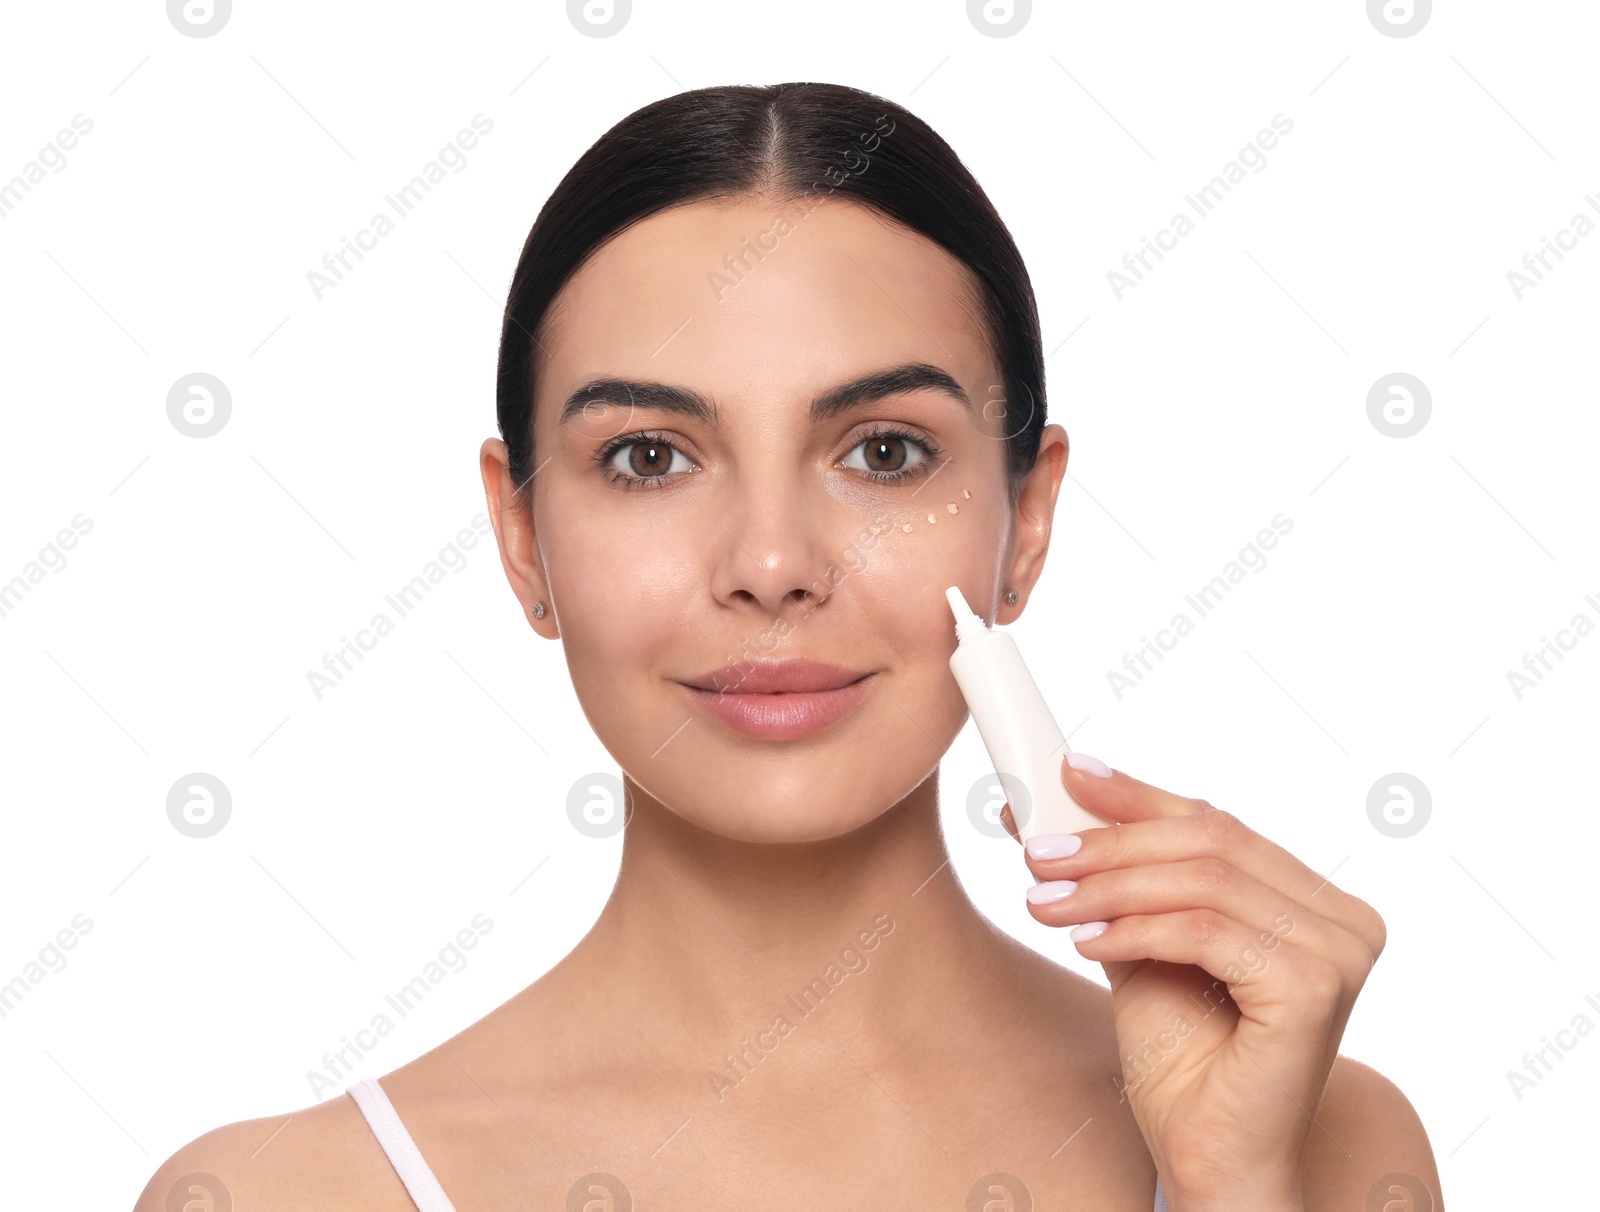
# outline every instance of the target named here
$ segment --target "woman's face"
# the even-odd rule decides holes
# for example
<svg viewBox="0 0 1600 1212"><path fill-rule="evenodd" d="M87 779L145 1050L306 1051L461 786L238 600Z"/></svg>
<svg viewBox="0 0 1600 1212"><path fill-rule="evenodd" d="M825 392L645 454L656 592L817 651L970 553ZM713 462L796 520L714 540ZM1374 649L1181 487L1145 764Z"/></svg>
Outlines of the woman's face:
<svg viewBox="0 0 1600 1212"><path fill-rule="evenodd" d="M832 199L811 209L754 200L689 204L643 220L602 247L562 289L542 335L537 380L532 520L497 519L505 564L526 610L541 599L551 610L535 629L561 638L577 694L591 727L635 784L683 819L720 835L746 841L813 841L837 836L868 822L929 778L967 714L948 664L955 633L943 590L953 584L987 618L1006 586L1025 594L1038 574L1066 449L1059 446L1013 510L1007 503L1001 384L969 270L935 244L853 203ZM489 457L486 443L485 484L502 474ZM1066 436L1052 425L1047 447Z"/></svg>

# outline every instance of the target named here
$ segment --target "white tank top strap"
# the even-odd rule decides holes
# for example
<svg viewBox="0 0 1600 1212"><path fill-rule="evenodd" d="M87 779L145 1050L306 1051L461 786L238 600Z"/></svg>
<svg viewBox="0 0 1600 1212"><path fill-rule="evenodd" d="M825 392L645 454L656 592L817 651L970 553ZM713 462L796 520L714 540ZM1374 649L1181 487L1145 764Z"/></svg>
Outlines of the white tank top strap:
<svg viewBox="0 0 1600 1212"><path fill-rule="evenodd" d="M363 1079L352 1084L346 1091L356 1103L420 1212L455 1212L452 1204L428 1166L381 1085L374 1079ZM1154 1202L1154 1212L1169 1212L1158 1174Z"/></svg>
<svg viewBox="0 0 1600 1212"><path fill-rule="evenodd" d="M454 1208L426 1162L381 1085L374 1079L362 1079L349 1086L346 1091L356 1103L408 1192L419 1212L455 1212ZM1165 1212L1162 1205L1157 1212Z"/></svg>

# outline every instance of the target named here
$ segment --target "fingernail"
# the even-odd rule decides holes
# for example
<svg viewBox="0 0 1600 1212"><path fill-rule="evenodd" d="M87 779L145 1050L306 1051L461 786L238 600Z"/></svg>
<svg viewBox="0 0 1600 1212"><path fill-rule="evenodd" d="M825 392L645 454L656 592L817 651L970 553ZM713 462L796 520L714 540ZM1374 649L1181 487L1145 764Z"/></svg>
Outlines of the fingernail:
<svg viewBox="0 0 1600 1212"><path fill-rule="evenodd" d="M1103 778L1109 778L1113 773L1112 769L1101 760L1081 752L1069 752L1066 758L1068 765L1075 769Z"/></svg>
<svg viewBox="0 0 1600 1212"><path fill-rule="evenodd" d="M1072 894L1078 886L1075 881L1066 880L1040 882L1027 890L1027 899L1034 904L1049 904L1063 899Z"/></svg>
<svg viewBox="0 0 1600 1212"><path fill-rule="evenodd" d="M1069 857L1081 848L1083 840L1081 836L1076 834L1045 834L1031 838L1025 844L1025 849L1029 857L1038 860L1049 860Z"/></svg>
<svg viewBox="0 0 1600 1212"><path fill-rule="evenodd" d="M1073 941L1078 943L1090 941L1103 935L1109 927L1107 922L1088 922L1075 927L1070 933L1070 937Z"/></svg>

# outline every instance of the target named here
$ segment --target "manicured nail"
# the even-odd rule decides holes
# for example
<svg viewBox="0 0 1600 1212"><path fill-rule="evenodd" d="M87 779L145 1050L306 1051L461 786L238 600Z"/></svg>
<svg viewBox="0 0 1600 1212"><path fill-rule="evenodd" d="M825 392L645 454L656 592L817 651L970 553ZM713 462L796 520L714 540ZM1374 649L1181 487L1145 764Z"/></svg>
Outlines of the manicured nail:
<svg viewBox="0 0 1600 1212"><path fill-rule="evenodd" d="M1109 778L1113 773L1112 769L1101 760L1081 752L1069 752L1066 758L1068 765L1075 769L1103 778Z"/></svg>
<svg viewBox="0 0 1600 1212"><path fill-rule="evenodd" d="M1024 845L1029 857L1038 860L1049 860L1069 857L1081 848L1083 840L1081 836L1076 834L1046 834L1031 838Z"/></svg>
<svg viewBox="0 0 1600 1212"><path fill-rule="evenodd" d="M1039 882L1027 890L1027 899L1034 904L1049 904L1063 899L1072 894L1078 886L1075 881L1067 880Z"/></svg>
<svg viewBox="0 0 1600 1212"><path fill-rule="evenodd" d="M1075 927L1070 933L1070 938L1076 943L1087 942L1099 937L1108 930L1108 922L1088 922Z"/></svg>

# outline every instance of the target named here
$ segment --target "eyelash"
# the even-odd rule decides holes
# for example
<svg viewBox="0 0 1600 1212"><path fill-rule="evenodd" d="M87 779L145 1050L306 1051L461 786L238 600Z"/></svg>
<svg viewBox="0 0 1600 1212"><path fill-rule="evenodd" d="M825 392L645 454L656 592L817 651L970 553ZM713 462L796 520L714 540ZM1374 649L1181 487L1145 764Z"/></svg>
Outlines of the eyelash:
<svg viewBox="0 0 1600 1212"><path fill-rule="evenodd" d="M609 465L609 461L617 451L638 444L661 445L673 450L679 449L658 432L640 431L619 436L611 440L594 456L602 475L611 483L619 483L624 489L652 489L662 487L670 480L678 478L672 474L650 477L642 477L621 471Z"/></svg>
<svg viewBox="0 0 1600 1212"><path fill-rule="evenodd" d="M922 450L925 457L919 462L907 468L893 472L885 472L866 469L861 473L878 483L902 483L929 474L935 461L941 456L942 452L931 440L894 425L885 425L866 435L852 447L852 451L864 444L885 437L898 438Z"/></svg>
<svg viewBox="0 0 1600 1212"><path fill-rule="evenodd" d="M615 437L594 456L602 474L610 483L619 484L626 489L650 489L664 487L666 483L685 473L643 477L620 471L608 464L616 452L636 444L660 445L676 451L680 449L658 432L640 431ZM886 472L867 469L859 473L878 483L902 483L929 473L932 464L944 453L931 440L894 425L886 425L872 431L851 447L851 452L866 443L885 437L898 438L924 451L924 459L908 468L893 472Z"/></svg>

